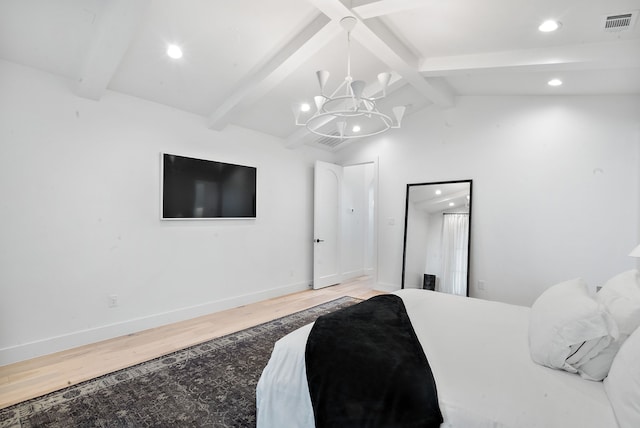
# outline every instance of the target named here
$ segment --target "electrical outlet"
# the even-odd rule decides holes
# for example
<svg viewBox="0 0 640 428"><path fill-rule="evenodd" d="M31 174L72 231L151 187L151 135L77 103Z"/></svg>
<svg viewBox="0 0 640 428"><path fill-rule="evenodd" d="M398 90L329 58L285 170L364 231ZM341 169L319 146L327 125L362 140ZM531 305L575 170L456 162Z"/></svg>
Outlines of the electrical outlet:
<svg viewBox="0 0 640 428"><path fill-rule="evenodd" d="M477 288L480 290L485 290L486 288L486 284L485 280L478 280L477 283Z"/></svg>
<svg viewBox="0 0 640 428"><path fill-rule="evenodd" d="M110 308L114 308L118 306L118 296L114 294L108 296L108 307Z"/></svg>

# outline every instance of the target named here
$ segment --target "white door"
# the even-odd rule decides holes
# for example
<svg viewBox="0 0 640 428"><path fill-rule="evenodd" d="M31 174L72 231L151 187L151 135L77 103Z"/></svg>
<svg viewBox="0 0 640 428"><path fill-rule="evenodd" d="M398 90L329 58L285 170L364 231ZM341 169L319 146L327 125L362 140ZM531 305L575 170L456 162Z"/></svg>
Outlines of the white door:
<svg viewBox="0 0 640 428"><path fill-rule="evenodd" d="M313 277L313 288L317 289L340 283L340 228L341 198L343 170L341 166L319 161L315 165L314 198L314 254Z"/></svg>

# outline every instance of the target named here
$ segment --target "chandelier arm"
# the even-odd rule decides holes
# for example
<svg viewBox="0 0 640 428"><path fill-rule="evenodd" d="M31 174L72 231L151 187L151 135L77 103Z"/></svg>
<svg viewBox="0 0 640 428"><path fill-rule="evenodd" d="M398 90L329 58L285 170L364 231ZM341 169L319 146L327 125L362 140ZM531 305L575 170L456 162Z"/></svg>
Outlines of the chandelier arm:
<svg viewBox="0 0 640 428"><path fill-rule="evenodd" d="M392 127L385 127L378 131L365 134L351 135L343 135L342 137L332 134L325 133L311 129L307 125L307 129L312 133L323 137L332 138L338 138L344 140L362 138L374 136L385 132Z"/></svg>
<svg viewBox="0 0 640 428"><path fill-rule="evenodd" d="M364 98L362 100L363 105L364 105L366 110L369 111L377 110L377 109L375 104L376 103Z"/></svg>
<svg viewBox="0 0 640 428"><path fill-rule="evenodd" d="M372 116L376 117L390 127L394 123L390 116L387 115L378 111L373 111L365 113L361 113L356 115L350 114L354 112L347 110L337 110L330 112L323 112L315 115L307 121L306 126L309 126L310 123L322 117L332 117L336 118L343 117Z"/></svg>
<svg viewBox="0 0 640 428"><path fill-rule="evenodd" d="M351 47L350 49L351 43L351 39L350 37L351 31L348 31L347 34L347 77L350 81L351 79Z"/></svg>
<svg viewBox="0 0 640 428"><path fill-rule="evenodd" d="M322 112L325 113L333 113L337 116L345 116L348 112L348 116L354 116L363 115L364 113L358 109L351 108L350 106L354 99L354 98L348 95L344 95L342 96L338 96L327 100L323 105ZM375 103L374 106L375 109Z"/></svg>
<svg viewBox="0 0 640 428"><path fill-rule="evenodd" d="M296 125L301 125L306 127L308 131L322 137L335 138L342 140L368 137L380 134L391 128L399 128L406 107L394 107L393 112L395 120L390 116L379 111L376 102L386 97L386 90L390 77L390 73L382 73L377 76L382 90L373 92L381 96L365 96L366 84L363 80L354 81L351 72L351 31L357 22L356 17L348 16L339 21L347 33L347 75L329 97L323 93L329 74L325 71L317 72L321 95L314 97L316 104L316 112L302 124L299 120L301 112L294 112ZM325 132L320 129L335 121L338 126L338 134Z"/></svg>
<svg viewBox="0 0 640 428"><path fill-rule="evenodd" d="M347 85L347 81L345 80L343 80L341 84L334 90L332 94L328 97L327 98L331 99L336 98L336 94L346 85Z"/></svg>
<svg viewBox="0 0 640 428"><path fill-rule="evenodd" d="M339 118L350 117L354 117L353 112L349 110L338 110L331 112L326 112L317 114L307 121L305 125L308 131L320 136L332 138L350 139L368 137L382 133L393 127L393 120L388 115L375 111L370 112L366 114L362 113L354 116L361 116L365 117L370 116L369 119L377 120L381 124L383 125L382 128L376 131L362 134L344 135L340 136L323 132L319 128L326 125L330 122ZM318 126L314 127L317 121Z"/></svg>

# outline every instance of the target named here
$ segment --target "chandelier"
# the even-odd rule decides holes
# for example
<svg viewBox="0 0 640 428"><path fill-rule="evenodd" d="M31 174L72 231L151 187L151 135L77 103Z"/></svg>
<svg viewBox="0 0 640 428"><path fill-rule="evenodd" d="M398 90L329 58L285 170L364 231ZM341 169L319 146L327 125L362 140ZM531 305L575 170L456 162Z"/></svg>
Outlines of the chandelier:
<svg viewBox="0 0 640 428"><path fill-rule="evenodd" d="M399 128L406 106L397 106L392 109L393 118L389 115L382 112L378 109L377 102L386 97L386 90L391 77L391 73L379 73L378 78L380 96L365 96L366 83L361 80L353 80L351 70L350 34L357 21L352 15L341 19L340 24L347 33L347 74L343 82L329 95L325 95L325 87L330 75L329 71L321 70L316 72L317 77L320 88L320 95L315 95L314 100L316 109L315 113L309 113L311 109L310 104L299 104L294 106L295 123L299 126L305 126L310 132L324 137L344 139L349 139L367 137L382 133L392 128ZM331 132L326 127L331 121L335 122L336 131Z"/></svg>

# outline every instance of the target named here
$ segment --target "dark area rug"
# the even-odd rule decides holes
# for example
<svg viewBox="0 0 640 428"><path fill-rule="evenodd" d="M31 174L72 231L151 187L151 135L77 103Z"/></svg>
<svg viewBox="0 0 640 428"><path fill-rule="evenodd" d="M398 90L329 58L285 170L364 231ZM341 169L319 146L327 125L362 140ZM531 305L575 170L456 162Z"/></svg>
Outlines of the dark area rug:
<svg viewBox="0 0 640 428"><path fill-rule="evenodd" d="M275 342L284 335L314 320L319 316L358 303L357 299L344 297L333 301L213 340L37 398L0 410L0 427L49 427L53 428L92 427L255 427L255 389L259 378L268 361Z"/></svg>

